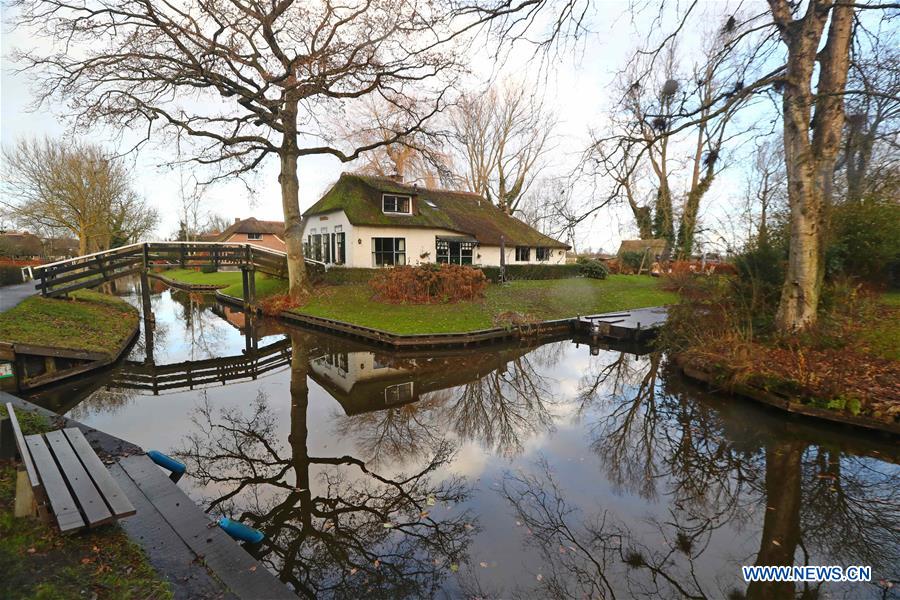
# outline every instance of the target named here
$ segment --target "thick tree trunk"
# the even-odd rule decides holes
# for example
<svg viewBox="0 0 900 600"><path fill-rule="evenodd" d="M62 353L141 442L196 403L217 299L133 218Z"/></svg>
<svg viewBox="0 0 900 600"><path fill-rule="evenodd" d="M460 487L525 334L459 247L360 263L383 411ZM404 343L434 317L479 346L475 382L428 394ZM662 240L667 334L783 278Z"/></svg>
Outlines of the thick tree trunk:
<svg viewBox="0 0 900 600"><path fill-rule="evenodd" d="M299 206L299 188L297 167L298 159L297 132L296 133L297 101L287 101L282 114L285 131L280 152L280 160L281 170L279 176L279 181L281 188L283 212L285 225L284 237L287 253L289 296L297 301L308 284L308 280L303 256L301 212Z"/></svg>
<svg viewBox="0 0 900 600"><path fill-rule="evenodd" d="M849 50L852 33L853 10L851 6L832 7L831 3L820 0L812 2L802 20L793 21L785 4L780 0L769 0L783 40L789 49L783 96L785 158L791 219L788 267L776 319L779 329L783 331L801 330L815 324L824 273L823 262L826 212L830 204L833 175L844 120L843 99L849 67ZM813 105L812 76L816 61L820 64L815 99L815 115L811 118ZM826 45L817 53L824 26L830 15L830 21Z"/></svg>
<svg viewBox="0 0 900 600"><path fill-rule="evenodd" d="M794 555L800 542L800 511L802 496L802 465L803 445L795 442L773 444L766 449L766 493L764 521L759 550L755 564L759 566L788 566L794 564ZM748 585L746 596L748 600L763 600L790 599L794 597L794 582L753 582Z"/></svg>

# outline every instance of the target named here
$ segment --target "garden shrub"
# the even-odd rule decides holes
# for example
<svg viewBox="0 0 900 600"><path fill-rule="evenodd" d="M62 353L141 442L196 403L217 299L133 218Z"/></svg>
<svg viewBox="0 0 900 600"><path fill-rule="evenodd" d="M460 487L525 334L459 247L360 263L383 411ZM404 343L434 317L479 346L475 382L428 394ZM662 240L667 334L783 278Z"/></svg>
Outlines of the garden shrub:
<svg viewBox="0 0 900 600"><path fill-rule="evenodd" d="M483 272L475 268L449 264L425 264L418 266L401 266L383 270L370 279L369 285L374 291L377 300L393 303L442 303L464 301L483 297L488 281Z"/></svg>
<svg viewBox="0 0 900 600"><path fill-rule="evenodd" d="M835 207L830 219L832 224L831 239L825 255L826 274L831 278L842 275L852 276L860 280L897 285L899 281L888 281L897 274L897 267L900 262L900 207L894 198L874 198L853 202L846 202Z"/></svg>
<svg viewBox="0 0 900 600"><path fill-rule="evenodd" d="M0 285L10 285L22 283L21 267L9 265L0 265Z"/></svg>
<svg viewBox="0 0 900 600"><path fill-rule="evenodd" d="M320 282L331 285L343 285L366 284L381 270L378 269L362 268L334 267L321 275Z"/></svg>
<svg viewBox="0 0 900 600"><path fill-rule="evenodd" d="M573 278L581 276L581 267L577 264L546 264L524 265L514 264L506 266L507 280L543 280ZM487 266L479 268L491 282L498 283L500 276L500 267Z"/></svg>
<svg viewBox="0 0 900 600"><path fill-rule="evenodd" d="M277 316L282 312L295 308L299 305L299 301L293 300L288 294L275 294L266 297L259 302L259 308L266 316Z"/></svg>
<svg viewBox="0 0 900 600"><path fill-rule="evenodd" d="M620 268L623 272L637 272L640 267L643 261L648 268L653 260L648 256L646 261L644 258L644 253L631 251L628 252L624 252L618 257Z"/></svg>
<svg viewBox="0 0 900 600"><path fill-rule="evenodd" d="M603 263L597 260L581 257L575 262L579 269L580 274L586 277L596 279L606 279L609 273L608 267Z"/></svg>
<svg viewBox="0 0 900 600"><path fill-rule="evenodd" d="M216 266L214 265L204 265L200 267L200 271L205 274L216 273L218 270Z"/></svg>

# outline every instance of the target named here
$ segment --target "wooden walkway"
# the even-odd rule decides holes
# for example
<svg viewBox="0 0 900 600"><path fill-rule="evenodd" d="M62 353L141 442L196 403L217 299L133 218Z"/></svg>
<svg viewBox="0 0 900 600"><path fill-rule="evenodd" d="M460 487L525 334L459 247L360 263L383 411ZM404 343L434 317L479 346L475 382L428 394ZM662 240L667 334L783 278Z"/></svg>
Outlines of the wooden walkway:
<svg viewBox="0 0 900 600"><path fill-rule="evenodd" d="M107 466L113 479L125 494L137 513L119 523L132 540L143 548L150 563L171 586L175 599L296 599L296 595L222 530L174 483L150 460L138 446L49 411L7 393L0 392L0 403L11 402L18 409L39 413L50 419L55 427L77 427Z"/></svg>
<svg viewBox="0 0 900 600"><path fill-rule="evenodd" d="M249 285L251 297L255 286L253 277L247 277L248 272L257 271L284 278L287 274L287 262L285 253L255 245L212 242L144 242L82 256L30 268L32 276L36 281L36 288L43 296L50 297L60 296L79 289L88 288L126 276L148 272L151 268L174 266L195 268L206 266L240 268L244 273L245 288Z"/></svg>

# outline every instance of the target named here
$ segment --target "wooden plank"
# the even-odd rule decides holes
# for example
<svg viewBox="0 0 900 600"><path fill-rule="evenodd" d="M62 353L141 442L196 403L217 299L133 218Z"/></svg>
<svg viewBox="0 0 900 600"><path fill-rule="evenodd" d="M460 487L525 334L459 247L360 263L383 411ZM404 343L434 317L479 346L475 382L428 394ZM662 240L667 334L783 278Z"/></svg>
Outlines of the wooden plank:
<svg viewBox="0 0 900 600"><path fill-rule="evenodd" d="M113 516L100 493L79 459L64 433L60 430L45 433L45 439L59 466L64 478L67 482L77 501L80 509L89 527L94 527L114 521Z"/></svg>
<svg viewBox="0 0 900 600"><path fill-rule="evenodd" d="M115 482L108 470L99 458L82 433L78 428L65 428L63 432L93 482L96 486L115 518L122 518L136 514L136 510L122 490Z"/></svg>
<svg viewBox="0 0 900 600"><path fill-rule="evenodd" d="M7 411L20 457L28 476L31 487L36 491L41 490L41 483L33 461L29 451L12 403L7 402L5 406Z"/></svg>
<svg viewBox="0 0 900 600"><path fill-rule="evenodd" d="M218 527L209 528L210 518L145 455L124 457L118 463L141 491L193 552L203 557L203 561L228 588L241 598L296 599L296 595L292 593L238 544Z"/></svg>
<svg viewBox="0 0 900 600"><path fill-rule="evenodd" d="M64 533L71 533L84 528L85 524L75 502L66 485L65 481L56 464L51 453L41 435L30 435L25 438L47 497L58 522L60 530Z"/></svg>

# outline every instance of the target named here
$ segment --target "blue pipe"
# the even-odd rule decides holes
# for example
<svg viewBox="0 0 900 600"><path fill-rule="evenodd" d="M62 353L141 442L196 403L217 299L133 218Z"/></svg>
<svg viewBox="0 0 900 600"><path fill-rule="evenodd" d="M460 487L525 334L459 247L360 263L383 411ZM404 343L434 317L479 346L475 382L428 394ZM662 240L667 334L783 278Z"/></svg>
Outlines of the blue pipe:
<svg viewBox="0 0 900 600"><path fill-rule="evenodd" d="M175 474L180 475L184 474L186 470L186 465L183 463L172 458L165 454L156 450L149 450L147 455L153 462Z"/></svg>
<svg viewBox="0 0 900 600"><path fill-rule="evenodd" d="M260 543L265 537L264 533L256 529L234 520L225 517L221 517L218 522L219 526L229 535L234 539L251 543Z"/></svg>

